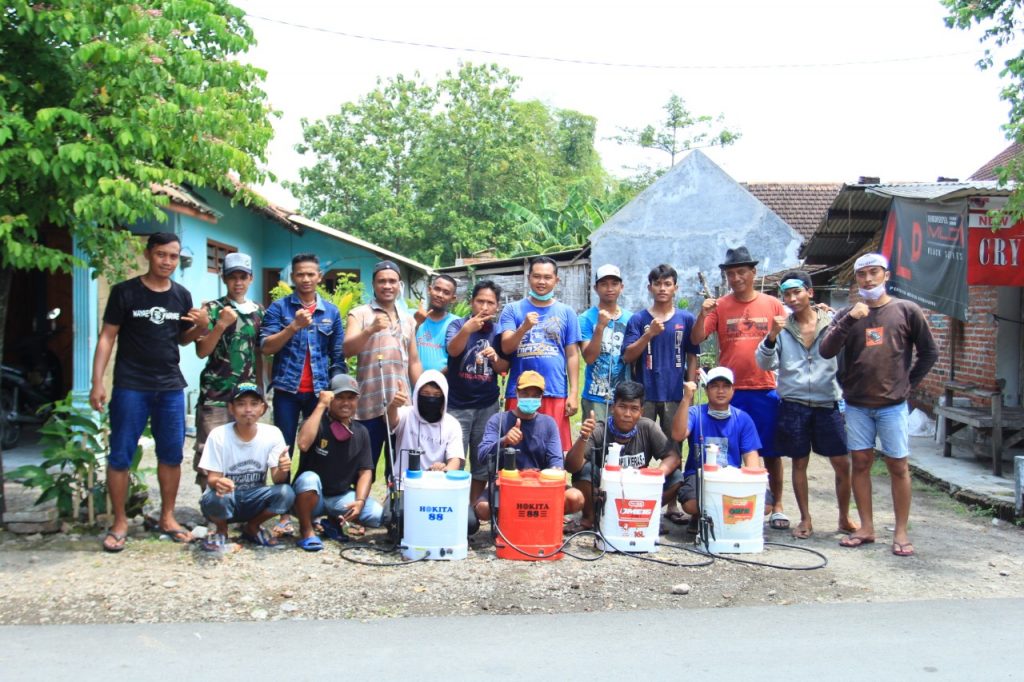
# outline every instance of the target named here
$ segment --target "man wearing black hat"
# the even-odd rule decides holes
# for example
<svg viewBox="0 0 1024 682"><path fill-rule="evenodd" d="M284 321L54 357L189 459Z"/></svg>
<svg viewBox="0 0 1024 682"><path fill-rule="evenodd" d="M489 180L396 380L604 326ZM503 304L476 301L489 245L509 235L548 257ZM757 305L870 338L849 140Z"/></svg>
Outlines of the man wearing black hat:
<svg viewBox="0 0 1024 682"><path fill-rule="evenodd" d="M782 497L784 474L783 462L774 448L776 419L779 401L774 373L760 368L756 361L756 350L762 340L769 332L774 318L787 316L785 309L777 299L758 292L755 286L757 260L753 259L745 246L727 250L725 262L720 265L732 292L718 299L709 298L704 301L691 336L694 343L700 343L713 334L717 334L720 352L719 364L732 370L735 378L735 391L731 404L750 415L754 421L762 446L760 453L768 470L772 510L769 519L770 528L780 530L789 529L790 523L783 511Z"/></svg>
<svg viewBox="0 0 1024 682"><path fill-rule="evenodd" d="M375 297L368 303L355 308L349 313L344 348L345 356L357 355L357 377L361 391L355 418L369 431L371 452L375 471L384 445L390 450L391 444L385 421L386 408L400 389L407 396L411 394L411 387L418 379L422 371L415 338L416 322L413 316L400 309L396 304L402 290L399 266L389 259L375 264L372 283Z"/></svg>
<svg viewBox="0 0 1024 682"><path fill-rule="evenodd" d="M199 465L207 477L208 487L200 501L201 512L216 526L216 532L208 535L203 544L203 549L209 551L223 551L230 521L243 523L242 538L258 546L278 547L278 540L261 527L263 523L274 516L287 513L294 501L294 494L289 484L291 463L283 433L275 426L259 422L267 407L262 391L255 383L240 383L233 392L227 408L234 422L214 428L208 436ZM265 485L268 469L274 485Z"/></svg>

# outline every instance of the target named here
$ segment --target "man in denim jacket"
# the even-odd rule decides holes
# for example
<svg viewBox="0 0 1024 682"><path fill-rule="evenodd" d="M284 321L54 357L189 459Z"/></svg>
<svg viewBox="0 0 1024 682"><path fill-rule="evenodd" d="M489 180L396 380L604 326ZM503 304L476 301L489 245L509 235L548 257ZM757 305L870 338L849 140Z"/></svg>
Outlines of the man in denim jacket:
<svg viewBox="0 0 1024 682"><path fill-rule="evenodd" d="M290 454L295 441L300 414L306 419L317 405L317 393L328 388L332 374L345 371L343 348L344 334L339 308L317 295L316 288L321 280L318 257L304 252L293 257L291 274L294 290L292 294L274 302L268 307L260 333L261 349L264 355L274 355L272 376L274 424L282 431Z"/></svg>

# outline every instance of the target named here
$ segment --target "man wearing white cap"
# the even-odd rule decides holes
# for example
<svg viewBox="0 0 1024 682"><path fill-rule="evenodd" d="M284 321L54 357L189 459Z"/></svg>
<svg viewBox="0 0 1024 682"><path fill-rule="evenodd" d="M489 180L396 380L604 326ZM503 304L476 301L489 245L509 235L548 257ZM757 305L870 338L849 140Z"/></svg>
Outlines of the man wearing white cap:
<svg viewBox="0 0 1024 682"><path fill-rule="evenodd" d="M196 342L196 352L199 358L208 358L200 377L199 397L196 409L196 435L193 468L196 472L196 482L202 490L206 490L206 474L198 466L208 435L212 429L230 421L226 403L238 383L249 383L262 386L262 355L258 351L259 334L265 311L261 305L246 297L253 280L252 261L249 255L238 252L227 254L223 261L222 276L227 292L225 296L204 304L209 320L207 333Z"/></svg>
<svg viewBox="0 0 1024 682"><path fill-rule="evenodd" d="M582 354L586 365L582 395L582 413L585 417L593 411L598 421L604 421L616 386L629 376L621 355L626 325L632 314L617 304L624 287L620 269L610 263L597 268L594 290L598 297L598 304L579 315Z"/></svg>
<svg viewBox="0 0 1024 682"><path fill-rule="evenodd" d="M884 287L890 276L887 259L878 253L868 253L855 260L854 271L861 301L837 314L820 345L820 353L825 359L840 356L841 380L846 404L846 430L853 461L852 488L862 526L839 542L843 547L857 547L875 542L872 508L870 471L877 439L890 476L895 518L892 553L898 556L911 556L915 552L907 533L911 496L909 465L908 398L911 390L925 377L937 358L937 349L922 311L914 302L891 298Z"/></svg>

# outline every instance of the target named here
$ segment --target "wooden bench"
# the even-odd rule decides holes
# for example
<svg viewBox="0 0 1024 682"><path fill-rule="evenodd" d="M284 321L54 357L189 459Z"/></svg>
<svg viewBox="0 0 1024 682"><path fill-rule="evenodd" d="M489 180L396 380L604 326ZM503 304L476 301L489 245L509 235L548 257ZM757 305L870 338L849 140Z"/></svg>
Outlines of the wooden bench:
<svg viewBox="0 0 1024 682"><path fill-rule="evenodd" d="M952 434L965 427L972 427L983 433L990 434L991 440L992 474L996 476L1002 476L1002 458L1004 449L1011 447L1024 440L1024 408L1011 408L1002 406L1002 394L1001 390L987 389L961 382L952 381L944 384L944 404L936 407L935 412L941 421L942 432L945 436L943 451L945 457L952 457ZM987 399L991 407L953 406L953 398L956 393ZM1004 435L1004 429L1010 432Z"/></svg>

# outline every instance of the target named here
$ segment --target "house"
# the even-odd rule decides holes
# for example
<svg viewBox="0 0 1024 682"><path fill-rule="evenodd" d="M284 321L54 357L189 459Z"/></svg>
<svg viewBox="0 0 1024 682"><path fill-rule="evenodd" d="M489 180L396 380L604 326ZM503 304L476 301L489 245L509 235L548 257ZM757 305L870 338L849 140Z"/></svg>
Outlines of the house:
<svg viewBox="0 0 1024 682"><path fill-rule="evenodd" d="M719 268L727 249L745 245L759 262L758 271L763 274L798 265L798 251L803 240L799 232L746 188L734 180L700 151L694 151L615 214L591 235L591 262L597 265L613 262L623 271L625 287L621 300L625 307L641 310L650 302L646 288L647 274L658 263L671 264L679 273L679 295L694 310L701 300L698 273L704 273L714 294L726 291Z"/></svg>
<svg viewBox="0 0 1024 682"><path fill-rule="evenodd" d="M363 284L365 301L372 295L372 267L381 259L391 259L399 265L408 297L432 271L428 266L270 203L263 206L244 206L215 191L182 186L154 186L154 193L168 197L165 222L152 221L136 224L129 229L144 240L145 235L158 231L173 231L181 237L182 259L173 279L189 289L196 304L222 296L225 292L219 269L225 255L240 250L253 256L254 280L249 296L269 304L269 293L279 280L287 281L291 257L297 253L310 252L318 254L327 287L346 274ZM57 335L50 341L63 366L65 390L71 389L84 400L90 390L92 357L109 288L104 278L92 279L87 268L78 268L70 275L49 275L39 272L18 272L12 285L11 308L6 332L8 341L20 338L26 327L37 325L47 309L61 307ZM181 349L181 369L189 385L186 395L190 412L197 395L199 374L204 364L190 347ZM56 245L67 239L66 231L47 235ZM136 269L145 270L141 259Z"/></svg>

